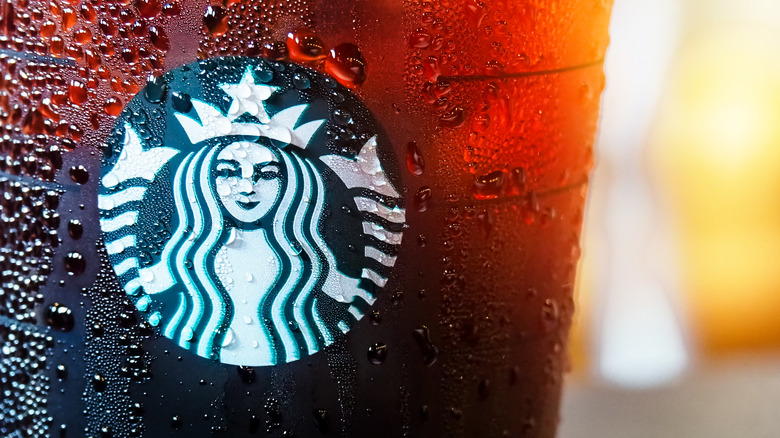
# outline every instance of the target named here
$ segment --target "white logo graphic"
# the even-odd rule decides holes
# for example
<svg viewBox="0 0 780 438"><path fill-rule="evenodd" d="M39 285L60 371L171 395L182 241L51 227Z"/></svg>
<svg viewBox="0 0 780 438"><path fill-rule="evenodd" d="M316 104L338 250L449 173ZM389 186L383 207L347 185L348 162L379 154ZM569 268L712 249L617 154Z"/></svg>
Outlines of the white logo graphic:
<svg viewBox="0 0 780 438"><path fill-rule="evenodd" d="M401 196L390 181L377 154L379 135L370 136L354 156L306 153L327 122L326 118L301 122L310 104L295 104L269 115L267 103L275 94L289 92L281 78L278 86L258 82L254 72L261 60L240 59L231 67L243 71L236 83L216 83L230 102L226 113L214 99L203 95L190 98L191 110L184 112L169 110L166 128L178 124L187 138L150 145L148 131L130 116L119 119L117 138L122 137L121 152L104 166L99 204L106 249L118 278L142 315L166 337L198 355L229 364L259 366L291 362L331 344L340 332L346 333L376 299L376 292L385 286L401 242L405 211L399 205ZM341 227L334 218L334 190L341 190L357 209L355 226L364 243L353 260L363 260L363 266L344 268L340 249L327 236L326 227ZM153 203L172 198L167 228L162 214L155 218Z"/></svg>

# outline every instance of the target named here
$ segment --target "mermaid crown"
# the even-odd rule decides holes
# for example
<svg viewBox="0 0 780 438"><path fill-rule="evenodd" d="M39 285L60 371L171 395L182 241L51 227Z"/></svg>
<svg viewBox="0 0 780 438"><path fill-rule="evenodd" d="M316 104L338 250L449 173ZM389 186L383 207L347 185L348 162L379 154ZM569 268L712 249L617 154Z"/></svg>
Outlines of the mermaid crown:
<svg viewBox="0 0 780 438"><path fill-rule="evenodd" d="M264 137L298 147L302 149L306 148L312 137L325 121L321 119L308 122L296 127L299 119L309 105L301 104L282 110L270 118L265 110L264 103L279 87L256 83L251 68L247 68L241 80L235 84L223 84L219 87L233 98L227 114L223 114L219 109L201 100L193 99L191 102L198 119L186 114L176 113L175 116L194 145L207 139L233 135L239 135ZM259 123L236 120L246 114L255 117Z"/></svg>

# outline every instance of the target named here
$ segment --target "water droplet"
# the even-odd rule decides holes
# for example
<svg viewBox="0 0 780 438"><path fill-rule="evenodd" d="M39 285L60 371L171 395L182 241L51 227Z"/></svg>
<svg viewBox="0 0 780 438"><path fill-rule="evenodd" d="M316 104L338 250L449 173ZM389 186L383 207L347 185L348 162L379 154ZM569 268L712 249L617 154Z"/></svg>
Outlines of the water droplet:
<svg viewBox="0 0 780 438"><path fill-rule="evenodd" d="M431 188L427 186L422 186L417 192L414 197L414 206L417 211L422 212L426 211L429 207L431 202L432 196L432 192Z"/></svg>
<svg viewBox="0 0 780 438"><path fill-rule="evenodd" d="M420 410L420 415L422 420L425 421L429 418L430 413L430 409L428 405L423 405Z"/></svg>
<svg viewBox="0 0 780 438"><path fill-rule="evenodd" d="M479 27L481 23L487 12L484 3L480 1L476 0L468 0L465 2L464 9L465 15L472 27L477 28Z"/></svg>
<svg viewBox="0 0 780 438"><path fill-rule="evenodd" d="M273 41L264 43L262 49L262 53L264 57L270 60L276 61L285 60L289 55L287 46L284 42L280 41Z"/></svg>
<svg viewBox="0 0 780 438"><path fill-rule="evenodd" d="M84 258L81 253L77 252L69 252L65 257L65 261L64 266L69 275L79 275L83 273L86 267L86 263Z"/></svg>
<svg viewBox="0 0 780 438"><path fill-rule="evenodd" d="M62 25L65 30L69 30L78 23L78 18L75 12L71 7L66 6L61 8L62 21Z"/></svg>
<svg viewBox="0 0 780 438"><path fill-rule="evenodd" d="M504 193L510 196L520 195L524 191L526 182L526 174L525 169L521 167L517 167L508 173L504 186Z"/></svg>
<svg viewBox="0 0 780 438"><path fill-rule="evenodd" d="M120 97L116 96L109 96L103 104L103 108L106 113L112 116L119 116L121 113L123 108L123 104Z"/></svg>
<svg viewBox="0 0 780 438"><path fill-rule="evenodd" d="M107 387L107 382L105 378L100 374L94 374L92 377L91 381L94 389L98 392L104 392Z"/></svg>
<svg viewBox="0 0 780 438"><path fill-rule="evenodd" d="M314 418L318 429L321 434L326 434L329 432L328 417L327 411L324 409L315 409L313 412Z"/></svg>
<svg viewBox="0 0 780 438"><path fill-rule="evenodd" d="M162 316L160 312L156 311L151 314L148 319L149 324L153 327L157 327L159 325L162 320Z"/></svg>
<svg viewBox="0 0 780 438"><path fill-rule="evenodd" d="M92 35L91 30L84 28L77 30L74 34L74 39L77 43L82 44L89 43L92 39Z"/></svg>
<svg viewBox="0 0 780 438"><path fill-rule="evenodd" d="M357 46L345 42L330 50L329 54L325 63L325 70L339 81L343 85L350 88L355 88L363 84L366 79L366 62Z"/></svg>
<svg viewBox="0 0 780 438"><path fill-rule="evenodd" d="M544 303L541 310L541 325L545 333L549 333L553 331L558 327L559 319L559 307L557 301L552 298L547 298Z"/></svg>
<svg viewBox="0 0 780 438"><path fill-rule="evenodd" d="M483 113L475 116L473 122L473 126L472 124L474 130L479 133L483 133L487 131L490 125L490 117L487 113Z"/></svg>
<svg viewBox="0 0 780 438"><path fill-rule="evenodd" d="M181 339L187 342L193 341L194 337L194 333L192 329L188 327L185 327L182 331Z"/></svg>
<svg viewBox="0 0 780 438"><path fill-rule="evenodd" d="M93 23L97 20L97 14L95 10L92 6L87 3L83 3L80 8L80 12L82 17L88 22Z"/></svg>
<svg viewBox="0 0 780 438"><path fill-rule="evenodd" d="M162 8L158 0L136 0L135 5L138 11L143 18L152 18L161 12Z"/></svg>
<svg viewBox="0 0 780 438"><path fill-rule="evenodd" d="M387 353L387 346L383 343L379 342L374 344L368 348L367 355L370 362L375 365L379 365L383 363L386 359Z"/></svg>
<svg viewBox="0 0 780 438"><path fill-rule="evenodd" d="M178 2L171 2L164 4L162 8L162 13L167 16L176 16L180 14L181 12L181 8Z"/></svg>
<svg viewBox="0 0 780 438"><path fill-rule="evenodd" d="M207 32L213 36L220 36L226 33L229 28L228 16L222 7L209 5L206 10L203 17L203 22Z"/></svg>
<svg viewBox="0 0 780 438"><path fill-rule="evenodd" d="M493 226L493 218L489 211L484 210L476 214L476 218L483 233L485 237L489 236L492 230Z"/></svg>
<svg viewBox="0 0 780 438"><path fill-rule="evenodd" d="M101 19L99 23L100 29L102 33L108 36L113 36L117 34L118 30L117 26L114 22L105 19ZM113 46L106 46L111 47L110 51L113 51Z"/></svg>
<svg viewBox="0 0 780 438"><path fill-rule="evenodd" d="M300 255L303 251L303 247L299 241L295 240L290 242L290 245L294 255Z"/></svg>
<svg viewBox="0 0 780 438"><path fill-rule="evenodd" d="M71 167L70 172L70 176L73 181L79 184L84 184L88 181L89 177L89 173L87 169L82 165L79 165Z"/></svg>
<svg viewBox="0 0 780 438"><path fill-rule="evenodd" d="M431 35L429 31L425 29L418 29L411 33L409 37L408 43L410 48L424 49L431 45Z"/></svg>
<svg viewBox="0 0 780 438"><path fill-rule="evenodd" d="M171 426L175 429L179 429L183 426L183 422L181 417L178 415L174 415L171 419Z"/></svg>
<svg viewBox="0 0 780 438"><path fill-rule="evenodd" d="M40 35L45 38L51 38L55 34L56 30L56 23L50 20L46 20L40 27Z"/></svg>
<svg viewBox="0 0 780 438"><path fill-rule="evenodd" d="M53 329L64 332L68 332L72 330L75 323L72 311L67 307L59 303L55 303L46 308L44 315L45 320L47 325Z"/></svg>
<svg viewBox="0 0 780 438"><path fill-rule="evenodd" d="M352 121L352 117L351 113L342 109L338 108L333 111L333 121L337 124L342 126L346 126Z"/></svg>
<svg viewBox="0 0 780 438"><path fill-rule="evenodd" d="M445 128L456 128L461 126L465 121L465 110L461 107L455 107L449 111L439 117L439 126Z"/></svg>
<svg viewBox="0 0 780 438"><path fill-rule="evenodd" d="M326 57L326 52L324 44L320 38L310 30L305 28L300 28L288 34L286 42L290 58L295 61L302 62L313 62L321 60Z"/></svg>
<svg viewBox="0 0 780 438"><path fill-rule="evenodd" d="M407 168L409 172L413 175L418 176L422 175L424 170L425 164L424 160L417 146L416 142L412 141L407 144Z"/></svg>
<svg viewBox="0 0 780 438"><path fill-rule="evenodd" d="M493 76L501 74L504 70L505 66L496 60L491 60L486 63L483 72L487 75L493 75Z"/></svg>
<svg viewBox="0 0 780 438"><path fill-rule="evenodd" d="M32 135L36 134L43 133L45 128L45 124L43 116L40 110L34 109L27 113L22 124L22 132L27 135Z"/></svg>
<svg viewBox="0 0 780 438"><path fill-rule="evenodd" d="M79 220L73 218L68 224L68 231L69 235L72 239L77 240L81 238L83 234L83 226Z"/></svg>
<svg viewBox="0 0 780 438"><path fill-rule="evenodd" d="M71 102L76 105L79 106L87 101L87 89L85 84L76 80L72 80L69 85L68 91L68 95Z"/></svg>
<svg viewBox="0 0 780 438"><path fill-rule="evenodd" d="M156 26L151 26L149 29L150 40L153 46L163 51L168 51L170 48L170 41L164 29L160 27Z"/></svg>
<svg viewBox="0 0 780 438"><path fill-rule="evenodd" d="M434 56L430 56L422 61L423 70L423 74L426 79L431 82L435 83L441 73L438 58Z"/></svg>
<svg viewBox="0 0 780 438"><path fill-rule="evenodd" d="M250 434L255 434L259 429L261 422L260 423L260 418L257 414L252 414L249 421L248 430Z"/></svg>
<svg viewBox="0 0 780 438"><path fill-rule="evenodd" d="M473 186L475 199L485 199L496 198L502 191L504 183L504 173L499 170L475 178Z"/></svg>
<svg viewBox="0 0 780 438"><path fill-rule="evenodd" d="M426 366L432 366L437 361L439 350L437 346L432 341L429 329L425 326L421 326L421 327L413 330L413 335L423 354L424 359Z"/></svg>
<svg viewBox="0 0 780 438"><path fill-rule="evenodd" d="M99 323L96 323L92 325L90 329L92 333L95 337L102 337L105 331L103 325Z"/></svg>
<svg viewBox="0 0 780 438"><path fill-rule="evenodd" d="M165 98L167 91L168 86L165 82L162 77L155 77L149 79L145 88L144 89L144 95L149 102L154 103L159 103Z"/></svg>
<svg viewBox="0 0 780 438"><path fill-rule="evenodd" d="M274 70L266 67L262 67L262 66L255 69L254 71L257 81L265 83L270 82L274 77Z"/></svg>
<svg viewBox="0 0 780 438"><path fill-rule="evenodd" d="M296 89L301 90L309 89L311 84L310 80L307 75L301 72L296 72L293 76L293 85Z"/></svg>
<svg viewBox="0 0 780 438"><path fill-rule="evenodd" d="M192 107L191 98L188 94L178 91L172 92L172 104L175 109L180 112L185 113L189 112Z"/></svg>
<svg viewBox="0 0 780 438"><path fill-rule="evenodd" d="M67 378L68 374L67 367L63 364L59 364L56 368L56 375L59 380L64 380Z"/></svg>
<svg viewBox="0 0 780 438"><path fill-rule="evenodd" d="M151 303L151 298L147 295L145 295L139 299L136 303L136 307L139 311L143 312L147 311Z"/></svg>

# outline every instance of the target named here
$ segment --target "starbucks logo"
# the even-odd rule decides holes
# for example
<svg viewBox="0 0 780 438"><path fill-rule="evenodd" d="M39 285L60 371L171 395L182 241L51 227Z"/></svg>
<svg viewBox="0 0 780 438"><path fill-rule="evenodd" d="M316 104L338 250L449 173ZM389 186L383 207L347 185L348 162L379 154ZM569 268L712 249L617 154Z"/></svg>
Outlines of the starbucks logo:
<svg viewBox="0 0 780 438"><path fill-rule="evenodd" d="M105 148L99 197L100 223L109 260L119 280L142 316L166 338L202 357L236 365L259 366L291 362L321 350L361 319L378 297L391 274L401 240L405 214L399 188L397 166L386 135L359 98L330 78L313 70L289 63L237 57L211 59L184 66L152 81L130 103L119 118Z"/></svg>

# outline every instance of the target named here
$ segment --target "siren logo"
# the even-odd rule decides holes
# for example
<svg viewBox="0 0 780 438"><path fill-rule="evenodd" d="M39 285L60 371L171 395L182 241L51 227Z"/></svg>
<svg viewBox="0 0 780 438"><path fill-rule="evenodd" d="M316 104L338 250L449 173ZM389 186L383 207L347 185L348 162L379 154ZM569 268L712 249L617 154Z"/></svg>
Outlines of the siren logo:
<svg viewBox="0 0 780 438"><path fill-rule="evenodd" d="M258 58L214 58L184 66L150 82L125 108L105 149L99 199L100 223L110 261L119 280L141 314L167 338L198 355L230 364L258 366L290 362L317 352L355 324L367 312L389 279L401 240L405 214L399 189L397 166L384 133L360 100L331 78L308 68Z"/></svg>

